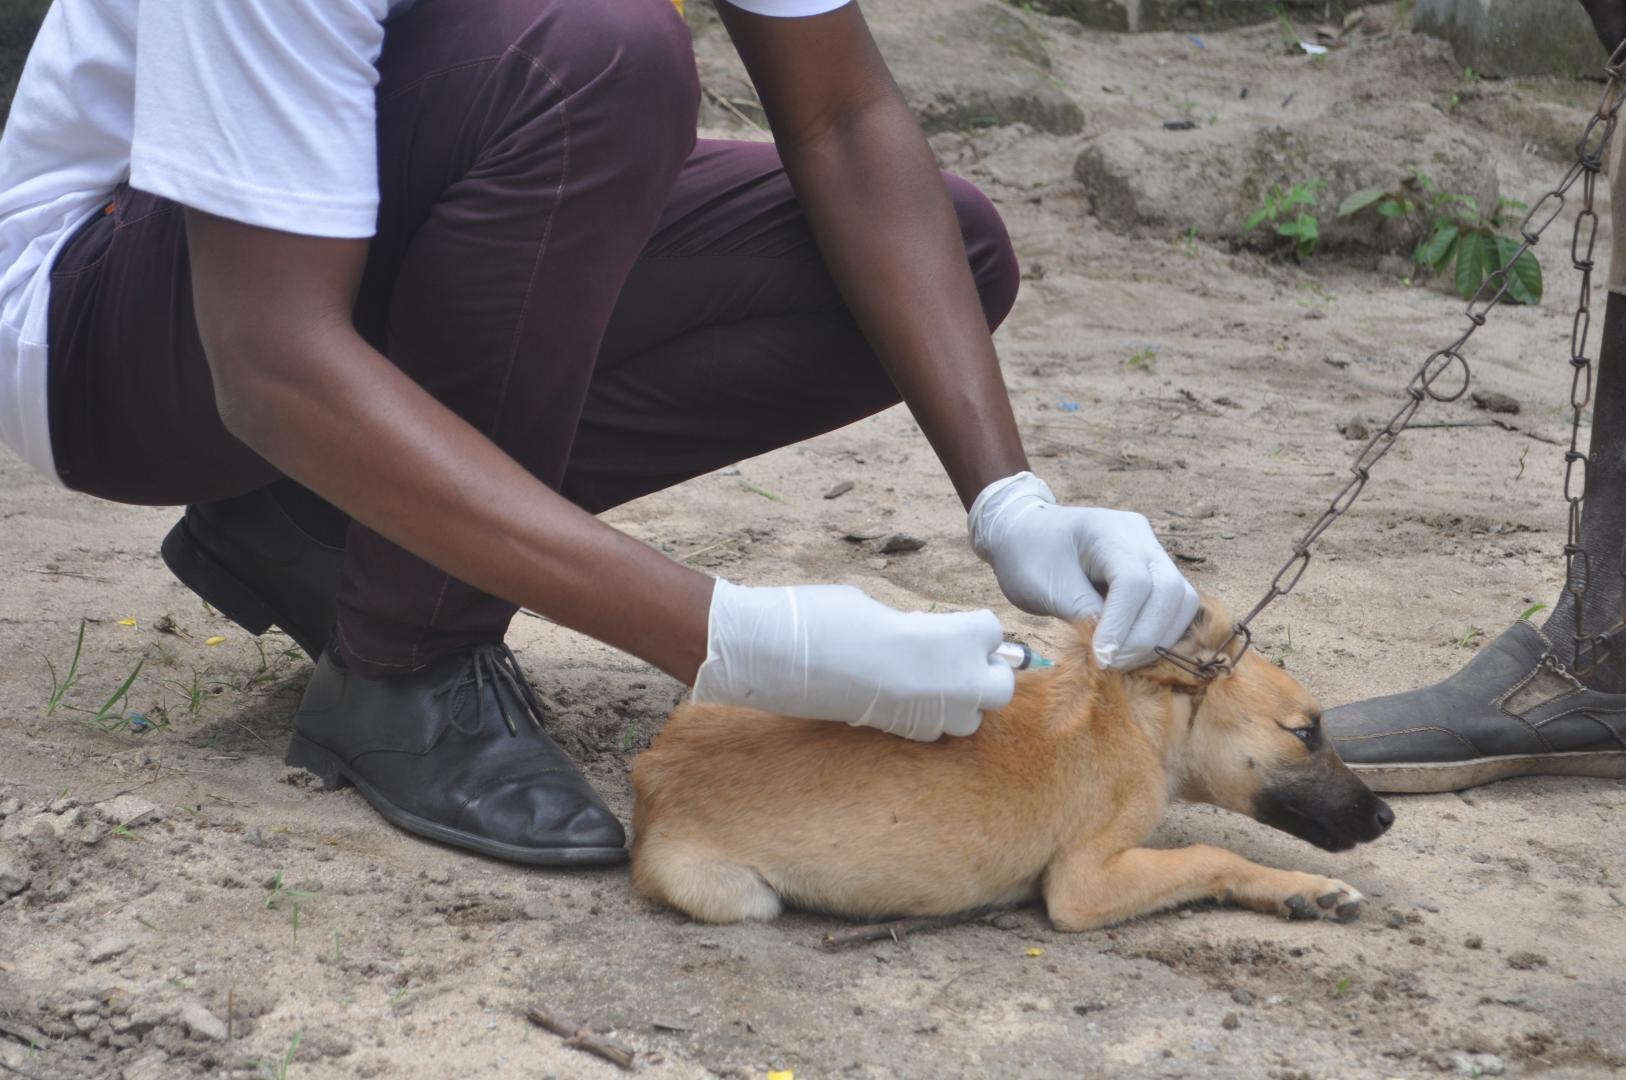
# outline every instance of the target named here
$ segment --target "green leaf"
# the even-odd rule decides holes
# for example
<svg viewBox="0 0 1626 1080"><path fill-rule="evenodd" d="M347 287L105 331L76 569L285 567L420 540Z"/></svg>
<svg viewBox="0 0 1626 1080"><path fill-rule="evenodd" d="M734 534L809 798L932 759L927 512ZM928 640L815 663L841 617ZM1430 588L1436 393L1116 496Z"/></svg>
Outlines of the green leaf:
<svg viewBox="0 0 1626 1080"><path fill-rule="evenodd" d="M1401 200L1390 198L1378 204L1378 213L1385 217L1396 217L1405 215L1408 211L1406 203Z"/></svg>
<svg viewBox="0 0 1626 1080"><path fill-rule="evenodd" d="M1428 265L1436 270L1441 269L1443 260L1458 237L1459 229L1454 225L1447 225L1443 228L1438 227L1428 240L1418 247L1413 257L1415 262Z"/></svg>
<svg viewBox="0 0 1626 1080"><path fill-rule="evenodd" d="M1274 218L1273 207L1268 205L1255 211L1248 219L1245 228L1250 231L1258 227L1267 217Z"/></svg>
<svg viewBox="0 0 1626 1080"><path fill-rule="evenodd" d="M1540 265L1531 252L1526 251L1513 258L1521 246L1519 242L1507 236L1496 236L1495 240L1496 254L1496 265L1507 268L1507 298L1524 305L1534 305L1539 303L1542 293L1542 283Z"/></svg>
<svg viewBox="0 0 1626 1080"><path fill-rule="evenodd" d="M1379 188L1370 188L1355 192L1342 201L1337 212L1338 218L1348 217L1371 205L1389 193Z"/></svg>
<svg viewBox="0 0 1626 1080"><path fill-rule="evenodd" d="M1489 271L1488 264L1492 256L1487 238L1479 231L1467 231L1460 236L1457 255L1455 283L1460 296L1465 300L1471 298Z"/></svg>

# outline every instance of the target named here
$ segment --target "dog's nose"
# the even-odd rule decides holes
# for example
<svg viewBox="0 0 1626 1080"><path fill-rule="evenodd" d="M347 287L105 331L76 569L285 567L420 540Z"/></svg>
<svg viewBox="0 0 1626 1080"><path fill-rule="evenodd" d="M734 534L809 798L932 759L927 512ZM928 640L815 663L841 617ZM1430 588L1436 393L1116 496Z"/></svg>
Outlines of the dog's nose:
<svg viewBox="0 0 1626 1080"><path fill-rule="evenodd" d="M1377 827L1378 832L1381 833L1388 830L1395 820L1394 811L1384 802L1377 799L1377 805L1373 815L1373 819Z"/></svg>

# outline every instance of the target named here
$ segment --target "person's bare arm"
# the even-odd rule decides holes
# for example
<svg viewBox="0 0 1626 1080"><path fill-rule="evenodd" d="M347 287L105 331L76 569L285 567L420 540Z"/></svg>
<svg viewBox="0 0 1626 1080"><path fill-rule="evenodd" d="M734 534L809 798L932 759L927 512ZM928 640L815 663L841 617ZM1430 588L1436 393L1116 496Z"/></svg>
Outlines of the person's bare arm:
<svg viewBox="0 0 1626 1080"><path fill-rule="evenodd" d="M367 241L312 238L263 229L188 210L186 216L196 311L222 417L229 430L273 465L394 542L478 588L523 605L646 660L689 684L706 656L707 618L713 582L593 518L542 484L488 439L420 388L357 335L350 313L367 252Z"/></svg>
<svg viewBox="0 0 1626 1080"><path fill-rule="evenodd" d="M719 1L721 16L758 90L783 161L836 284L939 457L966 506L990 483L1028 468L967 260L956 216L929 146L878 52L856 3L810 18L788 19L752 15Z"/></svg>

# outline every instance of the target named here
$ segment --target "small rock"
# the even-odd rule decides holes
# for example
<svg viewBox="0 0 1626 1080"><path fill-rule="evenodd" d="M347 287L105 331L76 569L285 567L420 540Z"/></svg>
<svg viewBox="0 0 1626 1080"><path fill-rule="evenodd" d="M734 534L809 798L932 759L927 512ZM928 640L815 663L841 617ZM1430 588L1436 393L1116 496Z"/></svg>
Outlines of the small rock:
<svg viewBox="0 0 1626 1080"><path fill-rule="evenodd" d="M1505 1062L1499 1056L1485 1053L1473 1054L1458 1052L1448 1055L1449 1066L1459 1075L1467 1077L1500 1076L1505 1072Z"/></svg>
<svg viewBox="0 0 1626 1080"><path fill-rule="evenodd" d="M825 492L823 498L828 500L832 500L850 492L854 489L855 485L852 481L841 481Z"/></svg>
<svg viewBox="0 0 1626 1080"><path fill-rule="evenodd" d="M253 826L243 834L244 842L253 847L258 848L266 848L268 844L259 826Z"/></svg>
<svg viewBox="0 0 1626 1080"><path fill-rule="evenodd" d="M451 877L449 871L444 868L438 868L428 873L427 878L431 883L444 885L450 883Z"/></svg>
<svg viewBox="0 0 1626 1080"><path fill-rule="evenodd" d="M47 804L46 811L53 814L60 814L79 806L79 800L71 796L64 795L56 798Z"/></svg>
<svg viewBox="0 0 1626 1080"><path fill-rule="evenodd" d="M1365 421L1359 417L1355 417L1338 425L1338 430L1347 440L1356 441L1370 438L1371 432Z"/></svg>
<svg viewBox="0 0 1626 1080"><path fill-rule="evenodd" d="M535 920L545 920L554 918L556 914L551 904L539 897L531 897L526 900L522 907L521 912L526 919Z"/></svg>
<svg viewBox="0 0 1626 1080"><path fill-rule="evenodd" d="M225 1023L208 1010L201 1002L191 1001L182 1006L177 1014L177 1018L193 1037L211 1041L225 1041L227 1034Z"/></svg>
<svg viewBox="0 0 1626 1080"><path fill-rule="evenodd" d="M885 557L877 557L866 560L867 565L874 570L885 570L890 564L890 560Z"/></svg>
<svg viewBox="0 0 1626 1080"><path fill-rule="evenodd" d="M1397 911L1392 910L1388 912L1385 921L1385 925L1390 929L1402 929L1406 924L1406 920L1403 914Z"/></svg>
<svg viewBox="0 0 1626 1080"><path fill-rule="evenodd" d="M926 540L906 533L893 533L880 540L876 547L876 551L882 555L889 555L917 551L926 546Z"/></svg>
<svg viewBox="0 0 1626 1080"><path fill-rule="evenodd" d="M1021 916L1011 913L1003 913L993 917L990 921L990 925L1001 930L1013 930L1023 926L1023 921Z"/></svg>
<svg viewBox="0 0 1626 1080"><path fill-rule="evenodd" d="M1472 950L1478 950L1483 948L1483 939L1480 935L1474 934L1467 937L1464 942L1465 947Z"/></svg>
<svg viewBox="0 0 1626 1080"><path fill-rule="evenodd" d="M163 808L157 804L141 799L129 794L124 794L96 806L95 814L112 825L127 825L133 827L150 824L163 819L164 814Z"/></svg>
<svg viewBox="0 0 1626 1080"><path fill-rule="evenodd" d="M1107 1007L1105 1002L1090 1002L1088 1003L1080 1003L1072 1005L1072 1010L1077 1015L1084 1016L1094 1012L1103 1010Z"/></svg>
<svg viewBox="0 0 1626 1080"><path fill-rule="evenodd" d="M1494 391L1476 391L1470 393L1471 399L1479 409L1493 413L1515 415L1521 411L1521 405L1517 399L1509 395Z"/></svg>
<svg viewBox="0 0 1626 1080"><path fill-rule="evenodd" d="M86 955L87 961L93 964L105 962L123 954L131 949L134 944L127 938L116 936L108 936L100 939L90 946Z"/></svg>
<svg viewBox="0 0 1626 1080"><path fill-rule="evenodd" d="M94 1031L101 1019L93 1013L78 1013L72 1016L72 1022L76 1030L82 1035L87 1035Z"/></svg>
<svg viewBox="0 0 1626 1080"><path fill-rule="evenodd" d="M0 900L25 891L31 882L31 876L20 864L0 853Z"/></svg>
<svg viewBox="0 0 1626 1080"><path fill-rule="evenodd" d="M1238 1028L1241 1020L1236 1012L1228 1012L1223 1018L1221 1022L1222 1029L1230 1030L1234 1030Z"/></svg>
<svg viewBox="0 0 1626 1080"><path fill-rule="evenodd" d="M843 528L842 539L856 543L876 539L887 535L888 531L884 525L876 524L861 524Z"/></svg>
<svg viewBox="0 0 1626 1080"><path fill-rule="evenodd" d="M1237 987L1231 991L1231 999L1238 1004L1246 1006L1254 1004L1256 1000L1254 993L1244 988Z"/></svg>
<svg viewBox="0 0 1626 1080"><path fill-rule="evenodd" d="M1548 965L1548 959L1542 954L1526 950L1512 953L1506 958L1508 966L1517 970L1530 970Z"/></svg>
<svg viewBox="0 0 1626 1080"><path fill-rule="evenodd" d="M1181 919L1190 919L1194 917L1194 913L1189 909L1183 908L1179 910L1177 917Z"/></svg>
<svg viewBox="0 0 1626 1080"><path fill-rule="evenodd" d="M22 807L21 801L16 798L10 798L0 802L0 818L10 817L20 812Z"/></svg>

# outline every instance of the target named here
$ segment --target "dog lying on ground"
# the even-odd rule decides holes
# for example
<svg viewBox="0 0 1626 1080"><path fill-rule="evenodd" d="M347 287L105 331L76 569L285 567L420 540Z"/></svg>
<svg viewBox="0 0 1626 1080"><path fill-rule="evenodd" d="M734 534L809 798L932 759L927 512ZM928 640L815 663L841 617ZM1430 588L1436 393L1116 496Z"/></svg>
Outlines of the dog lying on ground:
<svg viewBox="0 0 1626 1080"><path fill-rule="evenodd" d="M1258 865L1232 852L1203 844L1165 851L1138 846L1153 832L1171 796L1219 805L1334 851L1377 838L1393 823L1393 812L1342 763L1320 726L1318 705L1297 681L1253 652L1243 652L1228 675L1207 682L1164 660L1131 672L1104 671L1093 663L1087 623L1050 669L1019 673L1015 698L1006 708L987 714L976 734L923 745L871 730L717 705L682 704L634 769L633 883L642 893L705 922L776 918L783 904L856 918L950 914L1012 904L1042 895L1052 922L1061 931L1087 930L1204 898L1293 918L1352 917L1364 897L1340 879ZM1231 635L1229 616L1206 601L1179 651L1212 657Z"/></svg>

